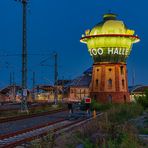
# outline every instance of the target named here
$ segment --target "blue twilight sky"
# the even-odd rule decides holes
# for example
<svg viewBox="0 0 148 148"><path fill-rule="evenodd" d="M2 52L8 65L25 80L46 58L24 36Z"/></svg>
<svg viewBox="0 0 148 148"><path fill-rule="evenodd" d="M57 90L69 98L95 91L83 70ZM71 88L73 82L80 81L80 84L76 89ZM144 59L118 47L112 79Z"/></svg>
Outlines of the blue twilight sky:
<svg viewBox="0 0 148 148"><path fill-rule="evenodd" d="M58 52L59 57L58 61L59 65L59 78L65 78L69 79L79 75L86 69L92 65L92 60L87 51L87 46L79 42L79 40L86 29L91 29L96 24L102 20L102 15L110 10L114 13L118 14L118 18L124 21L129 29L134 29L141 39L139 43L134 45L132 52L128 60L128 71L129 85L132 85L132 74L135 70L135 84L148 84L148 48L147 50L148 42L148 15L147 11L148 7L148 0L29 0L28 7L28 23L27 27L28 35L28 51L29 55L28 60L28 86L32 87L32 72L36 71L36 83L39 84L53 82L54 74L53 65L54 63L53 52ZM16 2L13 0L0 0L0 87L6 86L9 82L10 72L15 72L15 80L19 85L21 82L21 52L22 40L21 36L22 22L22 15L21 4Z"/></svg>

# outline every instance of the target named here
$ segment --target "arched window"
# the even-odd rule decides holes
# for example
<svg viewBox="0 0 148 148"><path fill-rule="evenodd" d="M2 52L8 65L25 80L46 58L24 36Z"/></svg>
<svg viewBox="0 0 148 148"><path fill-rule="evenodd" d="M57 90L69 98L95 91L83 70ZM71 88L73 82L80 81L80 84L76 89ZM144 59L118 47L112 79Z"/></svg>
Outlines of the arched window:
<svg viewBox="0 0 148 148"><path fill-rule="evenodd" d="M125 86L125 82L123 78L122 80L122 88L126 87Z"/></svg>
<svg viewBox="0 0 148 148"><path fill-rule="evenodd" d="M95 93L94 98L94 100L97 100L97 95Z"/></svg>
<svg viewBox="0 0 148 148"><path fill-rule="evenodd" d="M112 79L109 79L108 82L108 87L111 88L112 86Z"/></svg>
<svg viewBox="0 0 148 148"><path fill-rule="evenodd" d="M124 73L123 66L120 66L120 71L122 76Z"/></svg>
<svg viewBox="0 0 148 148"><path fill-rule="evenodd" d="M124 103L126 103L126 95L124 95Z"/></svg>
<svg viewBox="0 0 148 148"><path fill-rule="evenodd" d="M111 68L108 69L110 73L112 70Z"/></svg>
<svg viewBox="0 0 148 148"><path fill-rule="evenodd" d="M108 98L108 102L111 103L112 103L112 95L109 95Z"/></svg>
<svg viewBox="0 0 148 148"><path fill-rule="evenodd" d="M100 80L96 79L96 85L94 86L98 87L99 83L99 81Z"/></svg>

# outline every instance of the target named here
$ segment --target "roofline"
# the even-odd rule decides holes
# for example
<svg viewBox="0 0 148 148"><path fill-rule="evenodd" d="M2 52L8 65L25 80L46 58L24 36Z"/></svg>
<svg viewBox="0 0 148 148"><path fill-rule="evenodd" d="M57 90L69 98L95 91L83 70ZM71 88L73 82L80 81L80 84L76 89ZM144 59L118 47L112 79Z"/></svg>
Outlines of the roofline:
<svg viewBox="0 0 148 148"><path fill-rule="evenodd" d="M145 86L143 85L139 85L135 87L131 92L131 93L135 91L133 90L137 90L135 89Z"/></svg>

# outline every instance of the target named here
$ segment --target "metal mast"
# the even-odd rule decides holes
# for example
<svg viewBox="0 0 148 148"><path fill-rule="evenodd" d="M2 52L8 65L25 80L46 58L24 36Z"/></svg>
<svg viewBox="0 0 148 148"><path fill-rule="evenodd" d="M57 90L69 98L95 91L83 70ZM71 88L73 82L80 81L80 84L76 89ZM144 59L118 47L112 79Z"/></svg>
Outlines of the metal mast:
<svg viewBox="0 0 148 148"><path fill-rule="evenodd" d="M27 1L29 0L15 0L21 2L22 4L22 10L23 8L22 15L23 15L22 18L23 16L22 25L22 94L21 107L21 111L28 111L27 102L27 22L26 24L27 20Z"/></svg>
<svg viewBox="0 0 148 148"><path fill-rule="evenodd" d="M27 13L26 9L27 5L27 0L22 0L23 12L23 24L22 29L23 27L22 38L22 97L21 110L24 111L28 111L27 102L27 29L26 31L27 27L27 22L26 24L27 18Z"/></svg>

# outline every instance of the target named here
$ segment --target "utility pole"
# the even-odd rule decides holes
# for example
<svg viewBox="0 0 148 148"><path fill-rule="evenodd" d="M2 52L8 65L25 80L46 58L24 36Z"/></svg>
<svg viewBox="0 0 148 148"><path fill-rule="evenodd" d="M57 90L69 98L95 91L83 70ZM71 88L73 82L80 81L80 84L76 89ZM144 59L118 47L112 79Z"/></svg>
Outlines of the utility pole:
<svg viewBox="0 0 148 148"><path fill-rule="evenodd" d="M22 28L22 92L21 107L21 111L23 111L24 113L24 111L28 112L27 101L27 22L26 24L27 20L27 4L28 0L16 0L14 1L18 1L22 3L22 8L23 12L22 10L23 17L22 15L23 18L22 25L23 23Z"/></svg>
<svg viewBox="0 0 148 148"><path fill-rule="evenodd" d="M58 74L58 65L57 58L58 60L58 55L56 52L54 55L55 64L54 62L54 81L55 91L54 96L54 100L55 106L57 103L58 99L57 88Z"/></svg>

